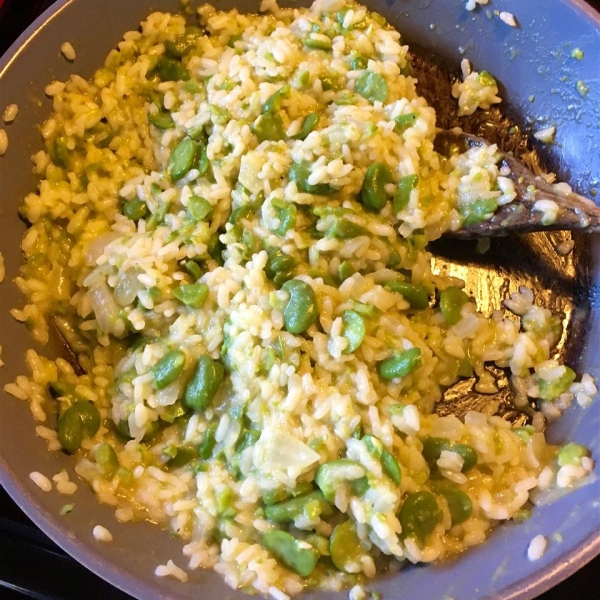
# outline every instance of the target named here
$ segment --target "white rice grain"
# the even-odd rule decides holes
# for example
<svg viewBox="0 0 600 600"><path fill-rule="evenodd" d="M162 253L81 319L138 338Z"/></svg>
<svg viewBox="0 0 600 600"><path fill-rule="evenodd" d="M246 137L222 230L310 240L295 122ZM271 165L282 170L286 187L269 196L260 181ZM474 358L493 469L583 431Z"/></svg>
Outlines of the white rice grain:
<svg viewBox="0 0 600 600"><path fill-rule="evenodd" d="M44 492L50 492L52 489L52 483L49 478L37 471L32 471L29 476L32 481Z"/></svg>
<svg viewBox="0 0 600 600"><path fill-rule="evenodd" d="M98 541L104 542L108 543L113 541L113 537L110 531L105 527L100 525L96 525L93 529L93 537Z"/></svg>
<svg viewBox="0 0 600 600"><path fill-rule="evenodd" d="M543 535L539 534L532 539L528 547L527 552L527 556L530 561L535 561L540 559L546 551L548 542L546 538Z"/></svg>
<svg viewBox="0 0 600 600"><path fill-rule="evenodd" d="M61 45L60 49L65 59L71 62L75 60L76 56L76 53L74 48L70 42L65 42Z"/></svg>

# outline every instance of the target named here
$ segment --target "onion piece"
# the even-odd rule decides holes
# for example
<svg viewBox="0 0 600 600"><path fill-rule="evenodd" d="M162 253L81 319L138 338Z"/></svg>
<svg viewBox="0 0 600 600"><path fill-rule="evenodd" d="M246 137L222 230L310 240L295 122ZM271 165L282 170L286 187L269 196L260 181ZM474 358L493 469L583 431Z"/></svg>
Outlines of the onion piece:
<svg viewBox="0 0 600 600"><path fill-rule="evenodd" d="M105 281L95 284L89 289L87 293L99 327L102 332L107 333L113 333L117 322L119 318L119 308L115 301L113 296Z"/></svg>
<svg viewBox="0 0 600 600"><path fill-rule="evenodd" d="M86 254L86 263L88 266L92 266L96 265L98 258L103 254L106 247L108 245L115 240L123 236L121 234L113 231L100 235L93 240L89 245Z"/></svg>
<svg viewBox="0 0 600 600"><path fill-rule="evenodd" d="M114 298L118 305L122 307L129 305L136 299L137 293L146 287L137 279L140 272L138 269L128 269L126 272L122 273L118 276L114 290Z"/></svg>

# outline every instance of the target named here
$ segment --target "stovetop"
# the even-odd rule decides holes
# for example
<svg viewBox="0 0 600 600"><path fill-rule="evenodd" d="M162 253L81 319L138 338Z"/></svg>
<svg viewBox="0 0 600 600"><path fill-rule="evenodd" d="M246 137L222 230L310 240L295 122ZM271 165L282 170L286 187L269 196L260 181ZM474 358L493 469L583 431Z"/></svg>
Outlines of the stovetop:
<svg viewBox="0 0 600 600"><path fill-rule="evenodd" d="M132 600L130 596L118 590L89 571L65 553L34 525L15 504L4 490L0 487L0 600L23 600L30 597L39 600ZM56 0L0 0L0 56L25 28L44 10ZM580 600L591 600L596 595L591 591L597 588L598 574L600 570L600 556L560 585L540 596L538 600L563 600L576 597ZM590 0L591 4L600 10L600 0Z"/></svg>

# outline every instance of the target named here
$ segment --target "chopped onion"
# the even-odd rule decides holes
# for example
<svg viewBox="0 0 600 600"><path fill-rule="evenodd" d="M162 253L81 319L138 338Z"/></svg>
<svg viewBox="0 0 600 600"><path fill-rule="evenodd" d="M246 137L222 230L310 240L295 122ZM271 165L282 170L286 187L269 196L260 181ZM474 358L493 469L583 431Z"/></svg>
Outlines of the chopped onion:
<svg viewBox="0 0 600 600"><path fill-rule="evenodd" d="M108 286L105 282L100 282L92 286L88 291L88 296L100 330L105 333L114 333L115 325L119 317L119 308L115 301L113 296Z"/></svg>
<svg viewBox="0 0 600 600"><path fill-rule="evenodd" d="M241 184L253 193L256 193L263 189L263 183L259 178L259 174L263 166L262 158L257 153L250 152L241 158L241 162L238 180Z"/></svg>
<svg viewBox="0 0 600 600"><path fill-rule="evenodd" d="M132 303L136 298L138 292L146 287L138 279L139 271L136 269L130 269L118 276L116 284L114 288L114 298L119 305L123 307Z"/></svg>
<svg viewBox="0 0 600 600"><path fill-rule="evenodd" d="M100 235L90 243L86 255L86 262L88 266L95 266L98 258L103 254L105 247L113 241L123 236L116 232L108 232Z"/></svg>
<svg viewBox="0 0 600 600"><path fill-rule="evenodd" d="M278 429L261 437L260 444L263 450L261 467L268 471L276 469L286 470L293 467L301 472L306 470L319 461L320 455L314 451L308 446L293 436L289 431Z"/></svg>

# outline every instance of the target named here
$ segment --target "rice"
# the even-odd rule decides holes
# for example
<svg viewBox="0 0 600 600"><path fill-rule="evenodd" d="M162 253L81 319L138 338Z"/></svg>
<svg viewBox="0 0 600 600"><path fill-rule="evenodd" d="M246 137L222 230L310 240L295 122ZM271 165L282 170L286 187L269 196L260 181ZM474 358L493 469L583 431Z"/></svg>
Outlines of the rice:
<svg viewBox="0 0 600 600"><path fill-rule="evenodd" d="M548 542L546 538L543 535L539 534L532 539L528 547L527 556L530 561L535 561L540 559L546 551Z"/></svg>
<svg viewBox="0 0 600 600"><path fill-rule="evenodd" d="M46 492L50 492L52 489L52 484L50 480L46 476L39 472L35 471L30 473L29 477L42 491Z"/></svg>
<svg viewBox="0 0 600 600"><path fill-rule="evenodd" d="M76 57L76 53L71 43L69 42L64 42L61 46L60 48L61 52L65 58L69 61L74 61Z"/></svg>
<svg viewBox="0 0 600 600"><path fill-rule="evenodd" d="M20 245L27 260L14 281L28 301L12 315L28 325L37 341L47 342L52 322L74 352L81 368L29 351L25 354L31 377L19 376L5 391L29 403L39 434L53 451L63 449L74 455L75 471L122 522L151 520L180 537L188 569L213 568L232 587L282 600L300 593L322 554L331 554L335 571L317 584L339 590L356 576L373 578L382 565L442 560L484 541L497 522L512 519L541 490L566 489L588 482L593 461L579 448L558 449L545 443L545 422L592 400L597 391L591 376L581 377L553 358L561 332L560 318L536 305L533 292L523 287L504 302L511 314L481 315L459 280L434 271L427 243L475 218L490 219L497 207L515 201L515 188L493 145L442 158L434 149L435 117L408 74L407 48L378 15L340 0L318 0L311 9L280 9L274 1L263 2L261 16L219 11L205 4L199 11L199 29L188 29L182 16L154 12L112 52L88 82L77 76L46 86L55 111L40 128L45 148L33 157L40 187L24 199L22 211L31 224ZM483 412L468 412L463 419L434 413L445 389L470 375L491 399ZM465 62L463 79L454 89L463 115L499 102L492 75L472 72ZM518 407L539 404L531 425L516 427L496 416L498 387L485 363L507 370ZM156 575L187 580L188 574L171 560L155 569ZM412 510L423 501L431 513L426 531L415 527ZM60 494L72 494L77 487L65 470L52 477ZM468 508L458 524L447 488ZM92 532L99 541L113 540L108 529L97 525ZM575 452L580 462L559 464L557 455ZM281 550L281 544L302 557L302 569ZM364 597L364 589L354 586L351 596ZM51 427L53 413L61 415L56 430ZM547 217L552 205L537 206ZM350 553L339 540L352 540Z"/></svg>
<svg viewBox="0 0 600 600"><path fill-rule="evenodd" d="M96 525L93 529L93 537L98 541L108 543L113 541L113 537L110 531L105 527L100 525Z"/></svg>
<svg viewBox="0 0 600 600"><path fill-rule="evenodd" d="M512 27L518 27L517 22L514 15L511 13L506 11L502 11L499 13L499 17L503 22Z"/></svg>
<svg viewBox="0 0 600 600"><path fill-rule="evenodd" d="M15 119L18 113L18 105L13 103L7 106L3 114L3 119L6 124L12 123Z"/></svg>
<svg viewBox="0 0 600 600"><path fill-rule="evenodd" d="M174 564L172 560L169 560L166 565L160 565L156 567L155 572L156 577L172 577L182 582L186 582L188 578L187 573L182 569Z"/></svg>
<svg viewBox="0 0 600 600"><path fill-rule="evenodd" d="M7 151L8 147L8 137L7 133L4 129L0 129L0 157L5 155Z"/></svg>

